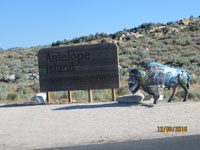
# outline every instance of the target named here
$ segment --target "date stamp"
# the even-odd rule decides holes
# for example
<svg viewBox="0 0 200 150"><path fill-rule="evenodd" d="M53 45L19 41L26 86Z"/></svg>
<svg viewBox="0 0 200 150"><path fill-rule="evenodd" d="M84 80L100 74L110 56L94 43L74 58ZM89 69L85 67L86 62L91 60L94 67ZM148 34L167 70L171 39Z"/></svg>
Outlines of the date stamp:
<svg viewBox="0 0 200 150"><path fill-rule="evenodd" d="M160 132L187 132L188 128L187 130L187 126L159 126L157 128L159 133Z"/></svg>

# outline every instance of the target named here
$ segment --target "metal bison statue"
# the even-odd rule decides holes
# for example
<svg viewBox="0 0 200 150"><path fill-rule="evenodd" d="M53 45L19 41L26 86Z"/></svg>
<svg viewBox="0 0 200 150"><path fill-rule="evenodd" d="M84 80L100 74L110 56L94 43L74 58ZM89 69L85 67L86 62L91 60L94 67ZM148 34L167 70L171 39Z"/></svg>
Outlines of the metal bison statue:
<svg viewBox="0 0 200 150"><path fill-rule="evenodd" d="M184 89L185 93L185 95L183 101L187 101L188 96L188 92L190 79L189 75L185 70L174 68L169 67L165 65L154 62L149 62L151 63L146 64L143 70L140 70L134 69L129 72L129 80L128 85L129 83L129 89L133 94L135 93L141 88L146 92L154 97L154 104L156 104L159 97L160 97L162 89L166 88L170 89L172 86L173 90L173 91L171 96L168 101L169 103L172 100L175 94L178 85L179 85Z"/></svg>

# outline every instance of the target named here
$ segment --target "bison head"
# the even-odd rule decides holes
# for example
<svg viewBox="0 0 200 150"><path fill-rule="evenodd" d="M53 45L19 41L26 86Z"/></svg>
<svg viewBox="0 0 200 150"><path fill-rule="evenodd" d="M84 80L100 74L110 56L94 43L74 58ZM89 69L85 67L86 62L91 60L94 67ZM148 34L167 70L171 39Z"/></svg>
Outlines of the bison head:
<svg viewBox="0 0 200 150"><path fill-rule="evenodd" d="M140 86L145 85L147 80L148 80L146 72L144 70L140 70L134 69L130 71L129 74L129 84L128 82L129 86L129 89L133 94L137 92L139 90Z"/></svg>
<svg viewBox="0 0 200 150"><path fill-rule="evenodd" d="M128 85L129 83L129 89L133 94L137 92L138 91L140 87L139 76L139 70L135 69L133 71L132 69L129 73L129 80Z"/></svg>

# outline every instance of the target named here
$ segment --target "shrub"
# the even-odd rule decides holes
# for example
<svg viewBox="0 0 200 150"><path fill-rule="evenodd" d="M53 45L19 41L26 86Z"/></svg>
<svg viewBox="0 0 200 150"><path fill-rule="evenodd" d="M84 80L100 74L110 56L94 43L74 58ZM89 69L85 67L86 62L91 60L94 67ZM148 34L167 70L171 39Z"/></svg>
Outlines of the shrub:
<svg viewBox="0 0 200 150"><path fill-rule="evenodd" d="M126 94L130 93L128 86L124 86L120 88L119 88L116 93L118 96L126 95Z"/></svg>
<svg viewBox="0 0 200 150"><path fill-rule="evenodd" d="M101 40L102 45L104 43L109 43L109 40L104 38L104 39Z"/></svg>
<svg viewBox="0 0 200 150"><path fill-rule="evenodd" d="M184 98L185 93L184 90L181 90L177 92L176 95L177 97Z"/></svg>
<svg viewBox="0 0 200 150"><path fill-rule="evenodd" d="M142 64L147 64L147 63L155 61L156 60L152 58L148 58L148 56L146 59L145 57L141 63Z"/></svg>
<svg viewBox="0 0 200 150"><path fill-rule="evenodd" d="M77 99L88 99L88 95L87 91L79 90L77 91L73 91L72 94L72 98Z"/></svg>
<svg viewBox="0 0 200 150"><path fill-rule="evenodd" d="M197 76L196 81L196 83L200 84L200 76Z"/></svg>
<svg viewBox="0 0 200 150"><path fill-rule="evenodd" d="M23 75L22 71L19 70L16 72L15 73L16 80L21 79L22 79Z"/></svg>
<svg viewBox="0 0 200 150"><path fill-rule="evenodd" d="M38 92L39 90L39 80L34 80L32 88L35 92Z"/></svg>
<svg viewBox="0 0 200 150"><path fill-rule="evenodd" d="M106 99L103 97L102 90L93 90L93 99L97 101L102 101Z"/></svg>
<svg viewBox="0 0 200 150"><path fill-rule="evenodd" d="M190 77L190 83L193 84L200 84L200 76L196 76L195 74L191 74Z"/></svg>
<svg viewBox="0 0 200 150"><path fill-rule="evenodd" d="M5 89L1 88L0 89L0 100L6 100L7 99L7 95L8 95Z"/></svg>
<svg viewBox="0 0 200 150"><path fill-rule="evenodd" d="M155 26L155 24L153 23L145 23L143 24L137 28L137 30L139 33L143 33L146 34L150 32L150 30L154 28Z"/></svg>
<svg viewBox="0 0 200 150"><path fill-rule="evenodd" d="M200 29L200 25L199 27L200 20L196 21L190 23L186 26L184 30L187 31L194 32L195 31L199 31Z"/></svg>
<svg viewBox="0 0 200 150"><path fill-rule="evenodd" d="M3 78L3 74L0 73L0 80L4 79Z"/></svg>
<svg viewBox="0 0 200 150"><path fill-rule="evenodd" d="M148 57L148 52L143 48L139 48L139 56L143 59L147 57Z"/></svg>
<svg viewBox="0 0 200 150"><path fill-rule="evenodd" d="M195 90L191 91L189 91L188 98L192 99L196 99L194 100L198 99L196 100L200 99L200 95L199 91Z"/></svg>
<svg viewBox="0 0 200 150"><path fill-rule="evenodd" d="M166 24L172 27L178 28L180 26L175 22L169 21L171 22L169 22Z"/></svg>
<svg viewBox="0 0 200 150"><path fill-rule="evenodd" d="M189 90L188 97L189 99L198 100L200 99L200 95L199 91L195 90ZM184 90L181 90L177 92L176 96L179 97L184 98L185 94Z"/></svg>
<svg viewBox="0 0 200 150"><path fill-rule="evenodd" d="M13 93L9 93L7 96L7 99L11 100L15 100L18 96L18 93L14 92L11 92Z"/></svg>

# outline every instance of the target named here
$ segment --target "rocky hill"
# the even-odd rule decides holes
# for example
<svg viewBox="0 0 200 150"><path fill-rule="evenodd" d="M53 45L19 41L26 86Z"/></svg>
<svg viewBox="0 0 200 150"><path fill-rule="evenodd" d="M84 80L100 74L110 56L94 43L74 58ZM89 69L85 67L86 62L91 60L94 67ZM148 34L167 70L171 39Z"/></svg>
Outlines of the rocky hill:
<svg viewBox="0 0 200 150"><path fill-rule="evenodd" d="M199 53L200 45L200 17L196 18L190 17L192 18L185 18L181 20L174 22L169 22L166 24L159 23L155 24L153 23L145 23L137 27L130 29L125 29L122 31L117 32L113 34L100 33L96 33L95 35L84 36L70 40L57 41L52 43L52 46L62 46L69 45L90 43L103 42L112 42L116 43L119 47L120 63L124 69L130 65L139 65L143 62L155 61L173 66L180 67L187 69L194 73L198 75L200 74L200 70L198 70L198 66L200 66L200 51Z"/></svg>
<svg viewBox="0 0 200 150"><path fill-rule="evenodd" d="M39 83L37 75L38 71L37 53L40 48L59 46L70 46L82 44L92 44L97 43L112 42L117 44L119 48L119 59L121 67L121 87L116 94L120 95L128 93L127 85L128 71L131 67L135 66L140 67L144 64L151 61L156 61L170 66L182 68L188 71L191 75L192 81L194 89L192 94L195 95L195 99L200 99L200 95L198 90L200 82L200 17L195 18L191 17L174 22L168 22L167 24L159 23L145 23L137 27L129 29L125 29L112 34L102 33L90 34L92 35L78 37L70 40L57 41L45 46L39 46L28 48L20 48L16 50L9 51L1 51L0 54L0 81L0 102L3 100L28 100L34 93L39 92ZM96 94L94 90L94 99L111 99L107 91L101 92L104 94ZM67 96L66 92L56 92L51 94L54 99L66 98ZM73 92L73 97L78 97L81 99L85 99L88 95L83 91ZM15 79L14 82L3 80L6 75L15 75Z"/></svg>

